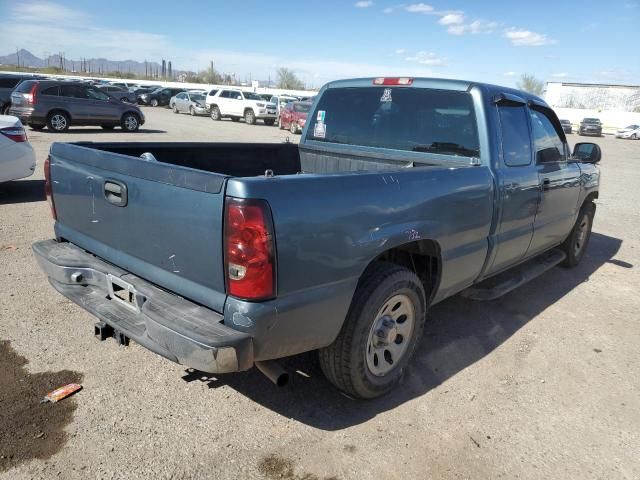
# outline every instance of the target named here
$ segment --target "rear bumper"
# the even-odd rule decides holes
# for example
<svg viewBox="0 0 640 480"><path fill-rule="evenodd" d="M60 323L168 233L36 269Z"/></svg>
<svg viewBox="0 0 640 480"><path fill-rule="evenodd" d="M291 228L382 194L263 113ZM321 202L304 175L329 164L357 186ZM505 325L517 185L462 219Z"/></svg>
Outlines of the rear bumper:
<svg viewBox="0 0 640 480"><path fill-rule="evenodd" d="M18 117L23 124L35 123L40 124L44 124L47 119L36 114L35 109L30 107L14 107L12 106L9 110L8 114Z"/></svg>
<svg viewBox="0 0 640 480"><path fill-rule="evenodd" d="M246 333L235 330L222 323L222 315L175 295L171 294L136 276L103 261L70 243L48 240L34 243L33 250L40 267L48 275L50 283L59 292L118 331L124 334L146 348L174 362L209 373L226 373L246 370L252 367L254 362L252 338ZM132 286L135 300L132 305L116 298L110 291L113 277Z"/></svg>

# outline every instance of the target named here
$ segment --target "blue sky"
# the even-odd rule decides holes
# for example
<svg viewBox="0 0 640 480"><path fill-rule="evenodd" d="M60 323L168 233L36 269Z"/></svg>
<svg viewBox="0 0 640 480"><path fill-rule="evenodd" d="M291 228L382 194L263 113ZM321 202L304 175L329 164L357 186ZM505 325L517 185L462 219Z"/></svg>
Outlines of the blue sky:
<svg viewBox="0 0 640 480"><path fill-rule="evenodd" d="M179 2L163 0L133 2L116 0L106 2L64 1L0 0L0 55L23 47L38 55L62 52L69 58L104 57L114 60L172 60L175 69L205 69L211 59L219 71L237 73L241 78L266 79L280 66L291 67L309 85L319 86L331 79L360 76L399 75L450 77L513 85L521 73L530 73L543 80L640 84L640 64L637 45L637 29L640 25L640 0L583 1L547 0L528 2L429 1L400 3L392 1L266 1L248 0L240 2L183 0Z"/></svg>

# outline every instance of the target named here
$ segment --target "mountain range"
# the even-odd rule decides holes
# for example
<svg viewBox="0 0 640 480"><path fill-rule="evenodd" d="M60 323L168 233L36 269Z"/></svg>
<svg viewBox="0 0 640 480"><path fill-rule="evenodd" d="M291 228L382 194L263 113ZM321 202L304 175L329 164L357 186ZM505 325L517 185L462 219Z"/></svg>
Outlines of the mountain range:
<svg viewBox="0 0 640 480"><path fill-rule="evenodd" d="M118 71L125 73L134 73L139 75L143 75L147 72L161 72L161 64L157 62L141 62L133 60L111 60L103 58L70 59L62 57L65 71L82 71L83 60L87 71L96 73L100 72L104 73ZM42 68L50 66L61 67L61 56L58 54L51 55L47 58L40 58L25 49L20 50L0 57L0 64L8 64L36 68ZM180 72L173 70L174 75Z"/></svg>

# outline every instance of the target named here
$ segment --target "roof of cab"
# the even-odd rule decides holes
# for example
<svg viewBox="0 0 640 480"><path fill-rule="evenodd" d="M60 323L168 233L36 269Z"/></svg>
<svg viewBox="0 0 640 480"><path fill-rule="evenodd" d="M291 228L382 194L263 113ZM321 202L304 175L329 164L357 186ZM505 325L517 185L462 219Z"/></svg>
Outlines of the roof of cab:
<svg viewBox="0 0 640 480"><path fill-rule="evenodd" d="M412 87L438 89L460 91L468 91L474 87L478 87L485 91L488 95L493 95L501 93L506 93L518 96L527 101L531 100L539 104L547 105L543 99L537 96L524 91L512 88L485 83L465 80L418 77L407 77L413 79ZM324 88L364 87L373 86L373 80L380 77L368 77L362 78L338 80L327 83ZM409 87L397 86L393 88L411 88Z"/></svg>

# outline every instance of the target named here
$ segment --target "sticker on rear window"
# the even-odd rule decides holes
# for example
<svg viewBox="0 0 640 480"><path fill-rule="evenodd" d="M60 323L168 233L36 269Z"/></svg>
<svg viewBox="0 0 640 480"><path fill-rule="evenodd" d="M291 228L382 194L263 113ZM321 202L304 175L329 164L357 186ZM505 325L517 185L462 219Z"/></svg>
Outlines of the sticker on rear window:
<svg viewBox="0 0 640 480"><path fill-rule="evenodd" d="M314 137L319 138L325 138L326 134L326 126L323 122L319 122L315 124L314 131Z"/></svg>
<svg viewBox="0 0 640 480"><path fill-rule="evenodd" d="M317 113L317 122L320 123L324 123L325 117L325 111L323 110L319 110Z"/></svg>
<svg viewBox="0 0 640 480"><path fill-rule="evenodd" d="M392 90L390 88L386 88L388 89L385 89L382 96L380 100L382 102L392 102L392 98L391 94Z"/></svg>

